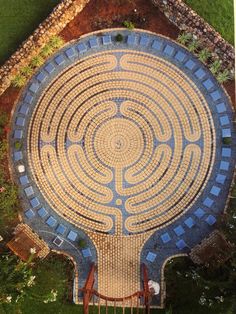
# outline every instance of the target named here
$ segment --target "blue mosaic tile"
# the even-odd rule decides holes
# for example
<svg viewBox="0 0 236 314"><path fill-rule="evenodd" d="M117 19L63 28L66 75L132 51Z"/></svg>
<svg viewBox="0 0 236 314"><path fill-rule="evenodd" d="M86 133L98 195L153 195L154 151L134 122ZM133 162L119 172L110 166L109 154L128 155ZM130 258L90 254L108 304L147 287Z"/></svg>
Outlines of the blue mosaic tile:
<svg viewBox="0 0 236 314"><path fill-rule="evenodd" d="M54 227L56 225L57 221L54 217L51 216L46 220L46 224L51 227Z"/></svg>
<svg viewBox="0 0 236 314"><path fill-rule="evenodd" d="M37 92L39 88L39 84L37 83L32 83L29 88L29 89L32 93L36 93Z"/></svg>
<svg viewBox="0 0 236 314"><path fill-rule="evenodd" d="M47 77L47 75L43 72L41 71L36 77L39 82L41 83L45 81Z"/></svg>
<svg viewBox="0 0 236 314"><path fill-rule="evenodd" d="M29 180L27 175L23 175L25 176L22 176L19 178L20 182L21 185L25 185L29 183Z"/></svg>
<svg viewBox="0 0 236 314"><path fill-rule="evenodd" d="M149 251L146 257L146 260L150 262L154 262L154 261L156 258L157 254L150 252Z"/></svg>
<svg viewBox="0 0 236 314"><path fill-rule="evenodd" d="M134 45L136 40L136 39L135 35L131 34L129 36L128 34L127 40L127 44L130 45Z"/></svg>
<svg viewBox="0 0 236 314"><path fill-rule="evenodd" d="M140 45L143 46L148 46L148 44L150 40L147 36L143 36L143 34L140 38Z"/></svg>
<svg viewBox="0 0 236 314"><path fill-rule="evenodd" d="M221 95L219 91L217 90L213 92L209 95L212 97L213 101L216 101L220 99L221 97Z"/></svg>
<svg viewBox="0 0 236 314"><path fill-rule="evenodd" d="M59 234L63 235L65 233L66 229L66 228L63 224L59 224L57 228L56 227L56 232Z"/></svg>
<svg viewBox="0 0 236 314"><path fill-rule="evenodd" d="M16 125L19 126L23 127L25 124L25 118L19 117L17 117L16 121Z"/></svg>
<svg viewBox="0 0 236 314"><path fill-rule="evenodd" d="M217 183L224 184L226 179L226 176L221 174L217 174L216 181Z"/></svg>
<svg viewBox="0 0 236 314"><path fill-rule="evenodd" d="M231 157L231 148L222 148L222 155L221 153L222 157L229 157L227 158Z"/></svg>
<svg viewBox="0 0 236 314"><path fill-rule="evenodd" d="M16 151L18 152L14 152L14 158L13 156L15 162L16 161L22 160L23 156L22 152L20 151Z"/></svg>
<svg viewBox="0 0 236 314"><path fill-rule="evenodd" d="M34 191L32 186L30 186L24 189L24 190L27 197L29 197L34 194Z"/></svg>
<svg viewBox="0 0 236 314"><path fill-rule="evenodd" d="M210 192L212 195L218 196L220 193L221 189L219 187L215 186L213 186Z"/></svg>
<svg viewBox="0 0 236 314"><path fill-rule="evenodd" d="M44 69L50 74L54 72L55 68L55 67L52 63L48 63L45 67Z"/></svg>
<svg viewBox="0 0 236 314"><path fill-rule="evenodd" d="M222 129L222 136L223 138L227 137L231 137L231 130L229 129Z"/></svg>
<svg viewBox="0 0 236 314"><path fill-rule="evenodd" d="M199 208L195 211L194 210L194 215L198 218L200 219L204 216L205 212L203 209Z"/></svg>
<svg viewBox="0 0 236 314"><path fill-rule="evenodd" d="M57 65L62 65L65 61L65 60L62 55L58 55L60 56L57 56L54 60Z"/></svg>
<svg viewBox="0 0 236 314"><path fill-rule="evenodd" d="M180 225L175 228L174 229L175 234L178 236L180 236L184 234L185 232L182 226Z"/></svg>
<svg viewBox="0 0 236 314"><path fill-rule="evenodd" d="M80 52L78 53L83 53L87 51L87 48L85 44L83 43L81 43L77 45L77 50Z"/></svg>
<svg viewBox="0 0 236 314"><path fill-rule="evenodd" d="M67 236L68 239L72 241L75 241L78 235L76 232L72 231L71 230Z"/></svg>
<svg viewBox="0 0 236 314"><path fill-rule="evenodd" d="M38 215L42 218L43 218L48 215L48 214L47 210L43 207L41 207L38 211Z"/></svg>
<svg viewBox="0 0 236 314"><path fill-rule="evenodd" d="M189 70L193 70L194 66L195 68L196 63L190 59L191 60L188 60L185 64L185 68L186 66Z"/></svg>
<svg viewBox="0 0 236 314"><path fill-rule="evenodd" d="M209 208L213 205L214 201L210 198L208 197L204 200L203 204Z"/></svg>
<svg viewBox="0 0 236 314"><path fill-rule="evenodd" d="M192 228L195 224L195 221L190 217L188 218L184 221L184 223L188 228Z"/></svg>
<svg viewBox="0 0 236 314"><path fill-rule="evenodd" d="M27 115L29 111L29 107L27 105L23 104L20 108L19 113L26 115Z"/></svg>
<svg viewBox="0 0 236 314"><path fill-rule="evenodd" d="M28 209L28 210L24 212L25 216L29 219L32 219L35 215L34 211L32 209Z"/></svg>
<svg viewBox="0 0 236 314"><path fill-rule="evenodd" d="M186 56L186 54L180 51L178 51L175 56L175 59L181 62L183 62Z"/></svg>
<svg viewBox="0 0 236 314"><path fill-rule="evenodd" d="M209 225L211 226L215 224L216 223L216 219L213 215L209 215L205 220L208 224Z"/></svg>
<svg viewBox="0 0 236 314"><path fill-rule="evenodd" d="M76 54L73 48L70 48L65 51L66 56L70 59L74 57Z"/></svg>
<svg viewBox="0 0 236 314"><path fill-rule="evenodd" d="M227 115L223 115L225 116L220 117L220 122L221 126L228 125L230 123L229 120L228 116Z"/></svg>
<svg viewBox="0 0 236 314"><path fill-rule="evenodd" d="M170 56L175 52L173 51L175 51L173 47L169 45L166 45L164 49L164 53Z"/></svg>
<svg viewBox="0 0 236 314"><path fill-rule="evenodd" d="M97 48L98 46L98 41L96 37L94 37L89 40L89 44L91 48Z"/></svg>
<svg viewBox="0 0 236 314"><path fill-rule="evenodd" d="M15 130L14 133L14 138L17 139L22 139L23 135L23 131L21 130Z"/></svg>
<svg viewBox="0 0 236 314"><path fill-rule="evenodd" d="M35 208L40 205L39 199L36 197L30 200L31 207L32 206L34 208Z"/></svg>
<svg viewBox="0 0 236 314"><path fill-rule="evenodd" d="M102 37L102 41L104 45L112 44L111 43L111 36L110 35L106 35Z"/></svg>
<svg viewBox="0 0 236 314"><path fill-rule="evenodd" d="M176 247L180 250L181 250L187 247L187 246L186 242L182 239L176 242Z"/></svg>
<svg viewBox="0 0 236 314"><path fill-rule="evenodd" d="M153 49L160 51L162 48L163 42L158 40L154 40L152 46Z"/></svg>
<svg viewBox="0 0 236 314"><path fill-rule="evenodd" d="M163 243L168 243L171 239L171 238L168 232L165 233L161 235L161 239Z"/></svg>
<svg viewBox="0 0 236 314"><path fill-rule="evenodd" d="M210 89L214 87L214 84L211 79L207 79L207 80L203 82L204 87L209 91Z"/></svg>
<svg viewBox="0 0 236 314"><path fill-rule="evenodd" d="M87 249L83 249L82 252L83 257L87 258L85 257L91 257L92 255L90 248L85 248Z"/></svg>
<svg viewBox="0 0 236 314"><path fill-rule="evenodd" d="M223 161L221 161L220 166L220 170L228 171L229 167L229 162Z"/></svg>
<svg viewBox="0 0 236 314"><path fill-rule="evenodd" d="M30 93L27 93L25 97L24 98L24 102L29 103L27 104L32 104L32 102L34 98Z"/></svg>
<svg viewBox="0 0 236 314"><path fill-rule="evenodd" d="M226 111L226 107L224 103L219 103L221 104L217 104L216 107L218 113L222 113Z"/></svg>
<svg viewBox="0 0 236 314"><path fill-rule="evenodd" d="M200 68L193 74L199 79L203 79L205 77L206 73L202 68Z"/></svg>

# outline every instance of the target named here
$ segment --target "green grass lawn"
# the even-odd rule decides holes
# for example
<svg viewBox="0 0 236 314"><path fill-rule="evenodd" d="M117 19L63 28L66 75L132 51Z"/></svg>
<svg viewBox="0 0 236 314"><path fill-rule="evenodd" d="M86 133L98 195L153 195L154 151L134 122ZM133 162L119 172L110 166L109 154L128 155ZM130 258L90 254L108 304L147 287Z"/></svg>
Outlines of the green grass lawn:
<svg viewBox="0 0 236 314"><path fill-rule="evenodd" d="M40 22L42 22L49 14L52 10L59 2L59 0L0 0L0 64L3 64L17 48L21 43L24 40L36 29Z"/></svg>
<svg viewBox="0 0 236 314"><path fill-rule="evenodd" d="M234 43L234 15L233 0L183 0L193 9L211 25L222 35L222 37L232 44Z"/></svg>

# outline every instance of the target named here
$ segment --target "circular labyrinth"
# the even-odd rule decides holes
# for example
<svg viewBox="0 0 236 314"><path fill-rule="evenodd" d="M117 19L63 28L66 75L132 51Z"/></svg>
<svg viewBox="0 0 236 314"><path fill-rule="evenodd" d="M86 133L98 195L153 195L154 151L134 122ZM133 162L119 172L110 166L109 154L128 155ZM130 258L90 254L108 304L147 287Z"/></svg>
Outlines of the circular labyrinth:
<svg viewBox="0 0 236 314"><path fill-rule="evenodd" d="M65 47L49 60L33 77L20 100L16 116L13 138L23 142L22 156L15 160L23 159L25 164L27 179L19 178L31 207L36 210L40 207L45 207L50 214L66 220L84 231L94 231L99 233L123 235L139 234L158 229L174 222L189 210L212 202L206 197L210 193L216 198L219 194L223 172L228 170L226 158L230 157L229 149L224 150L221 157L216 150L216 140L230 135L229 117L224 113L228 105L224 94L210 73L187 51L172 41L150 33L121 31L124 37L121 43L115 41L116 31L108 31L102 34L91 34ZM219 176L214 175L214 171L219 172Z"/></svg>
<svg viewBox="0 0 236 314"><path fill-rule="evenodd" d="M47 203L58 213L75 224L87 230L95 230L99 232L130 233L138 233L153 229L170 222L184 212L193 204L206 183L211 170L215 149L213 121L205 99L199 89L185 73L169 61L149 53L117 49L110 51L96 52L79 60L59 73L43 91L35 107L28 130L29 164L35 181Z"/></svg>

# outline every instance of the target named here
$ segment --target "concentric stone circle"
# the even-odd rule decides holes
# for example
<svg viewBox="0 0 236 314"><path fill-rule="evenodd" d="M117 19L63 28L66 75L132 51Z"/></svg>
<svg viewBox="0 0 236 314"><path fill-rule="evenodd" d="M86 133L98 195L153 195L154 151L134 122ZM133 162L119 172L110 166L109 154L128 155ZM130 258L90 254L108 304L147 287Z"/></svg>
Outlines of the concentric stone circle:
<svg viewBox="0 0 236 314"><path fill-rule="evenodd" d="M186 74L169 61L144 51L117 48L110 51L98 51L79 60L59 73L42 92L33 112L28 131L28 158L33 177L46 201L58 213L82 228L99 232L113 232L117 234L138 233L157 228L179 216L194 204L209 177L215 152L214 129L212 117L206 101L198 88Z"/></svg>

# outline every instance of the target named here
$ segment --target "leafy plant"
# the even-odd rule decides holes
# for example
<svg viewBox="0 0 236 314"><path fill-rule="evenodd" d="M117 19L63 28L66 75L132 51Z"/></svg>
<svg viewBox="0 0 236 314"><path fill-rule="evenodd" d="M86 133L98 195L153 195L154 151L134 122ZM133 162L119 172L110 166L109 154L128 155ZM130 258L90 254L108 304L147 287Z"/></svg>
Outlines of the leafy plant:
<svg viewBox="0 0 236 314"><path fill-rule="evenodd" d="M123 24L127 29L132 30L136 27L135 26L131 21L124 21Z"/></svg>
<svg viewBox="0 0 236 314"><path fill-rule="evenodd" d="M178 36L177 40L180 44L185 45L192 37L192 36L190 33L186 33L184 32Z"/></svg>
<svg viewBox="0 0 236 314"><path fill-rule="evenodd" d="M229 80L230 78L230 74L228 70L229 69L225 69L223 72L219 72L217 76L217 78L218 82L222 84L223 83Z"/></svg>
<svg viewBox="0 0 236 314"><path fill-rule="evenodd" d="M4 128L6 125L8 121L8 117L6 112L0 111L0 136L2 136L4 132Z"/></svg>
<svg viewBox="0 0 236 314"><path fill-rule="evenodd" d="M187 46L189 51L191 52L195 52L199 46L200 44L196 39L192 39L194 40L191 40Z"/></svg>
<svg viewBox="0 0 236 314"><path fill-rule="evenodd" d="M220 69L221 65L220 59L219 61L218 59L216 60L212 63L210 67L210 71L211 71L213 75L216 75Z"/></svg>
<svg viewBox="0 0 236 314"><path fill-rule="evenodd" d="M22 143L18 141L17 140L14 144L14 146L16 150L20 150L22 146Z"/></svg>
<svg viewBox="0 0 236 314"><path fill-rule="evenodd" d="M23 87L26 83L26 78L25 76L21 74L17 74L13 79L12 81L12 85L15 87L19 88Z"/></svg>
<svg viewBox="0 0 236 314"><path fill-rule="evenodd" d="M198 53L198 57L201 62L206 63L209 58L210 58L211 54L212 53L208 50L210 49L205 48L203 49Z"/></svg>
<svg viewBox="0 0 236 314"><path fill-rule="evenodd" d="M230 137L224 137L222 140L223 144L228 145L230 145L232 142L232 138Z"/></svg>
<svg viewBox="0 0 236 314"><path fill-rule="evenodd" d="M53 53L53 49L52 45L50 45L49 43L45 45L41 50L40 55L45 58L52 54Z"/></svg>
<svg viewBox="0 0 236 314"><path fill-rule="evenodd" d="M115 38L117 42L122 42L123 40L123 35L121 34L117 34Z"/></svg>
<svg viewBox="0 0 236 314"><path fill-rule="evenodd" d="M59 36L53 36L49 41L49 45L55 49L57 49L64 45L65 42L63 38Z"/></svg>
<svg viewBox="0 0 236 314"><path fill-rule="evenodd" d="M4 141L0 141L0 161L1 161L5 158L7 153L8 145L6 140L2 140Z"/></svg>
<svg viewBox="0 0 236 314"><path fill-rule="evenodd" d="M41 66L44 62L44 59L40 56L36 56L34 57L33 57L30 63L30 66L34 68Z"/></svg>
<svg viewBox="0 0 236 314"><path fill-rule="evenodd" d="M78 242L78 244L79 248L83 249L84 248L87 246L86 241L84 239L80 239Z"/></svg>
<svg viewBox="0 0 236 314"><path fill-rule="evenodd" d="M20 71L20 73L26 77L28 77L32 75L33 71L31 67L30 66L27 66L23 67Z"/></svg>

